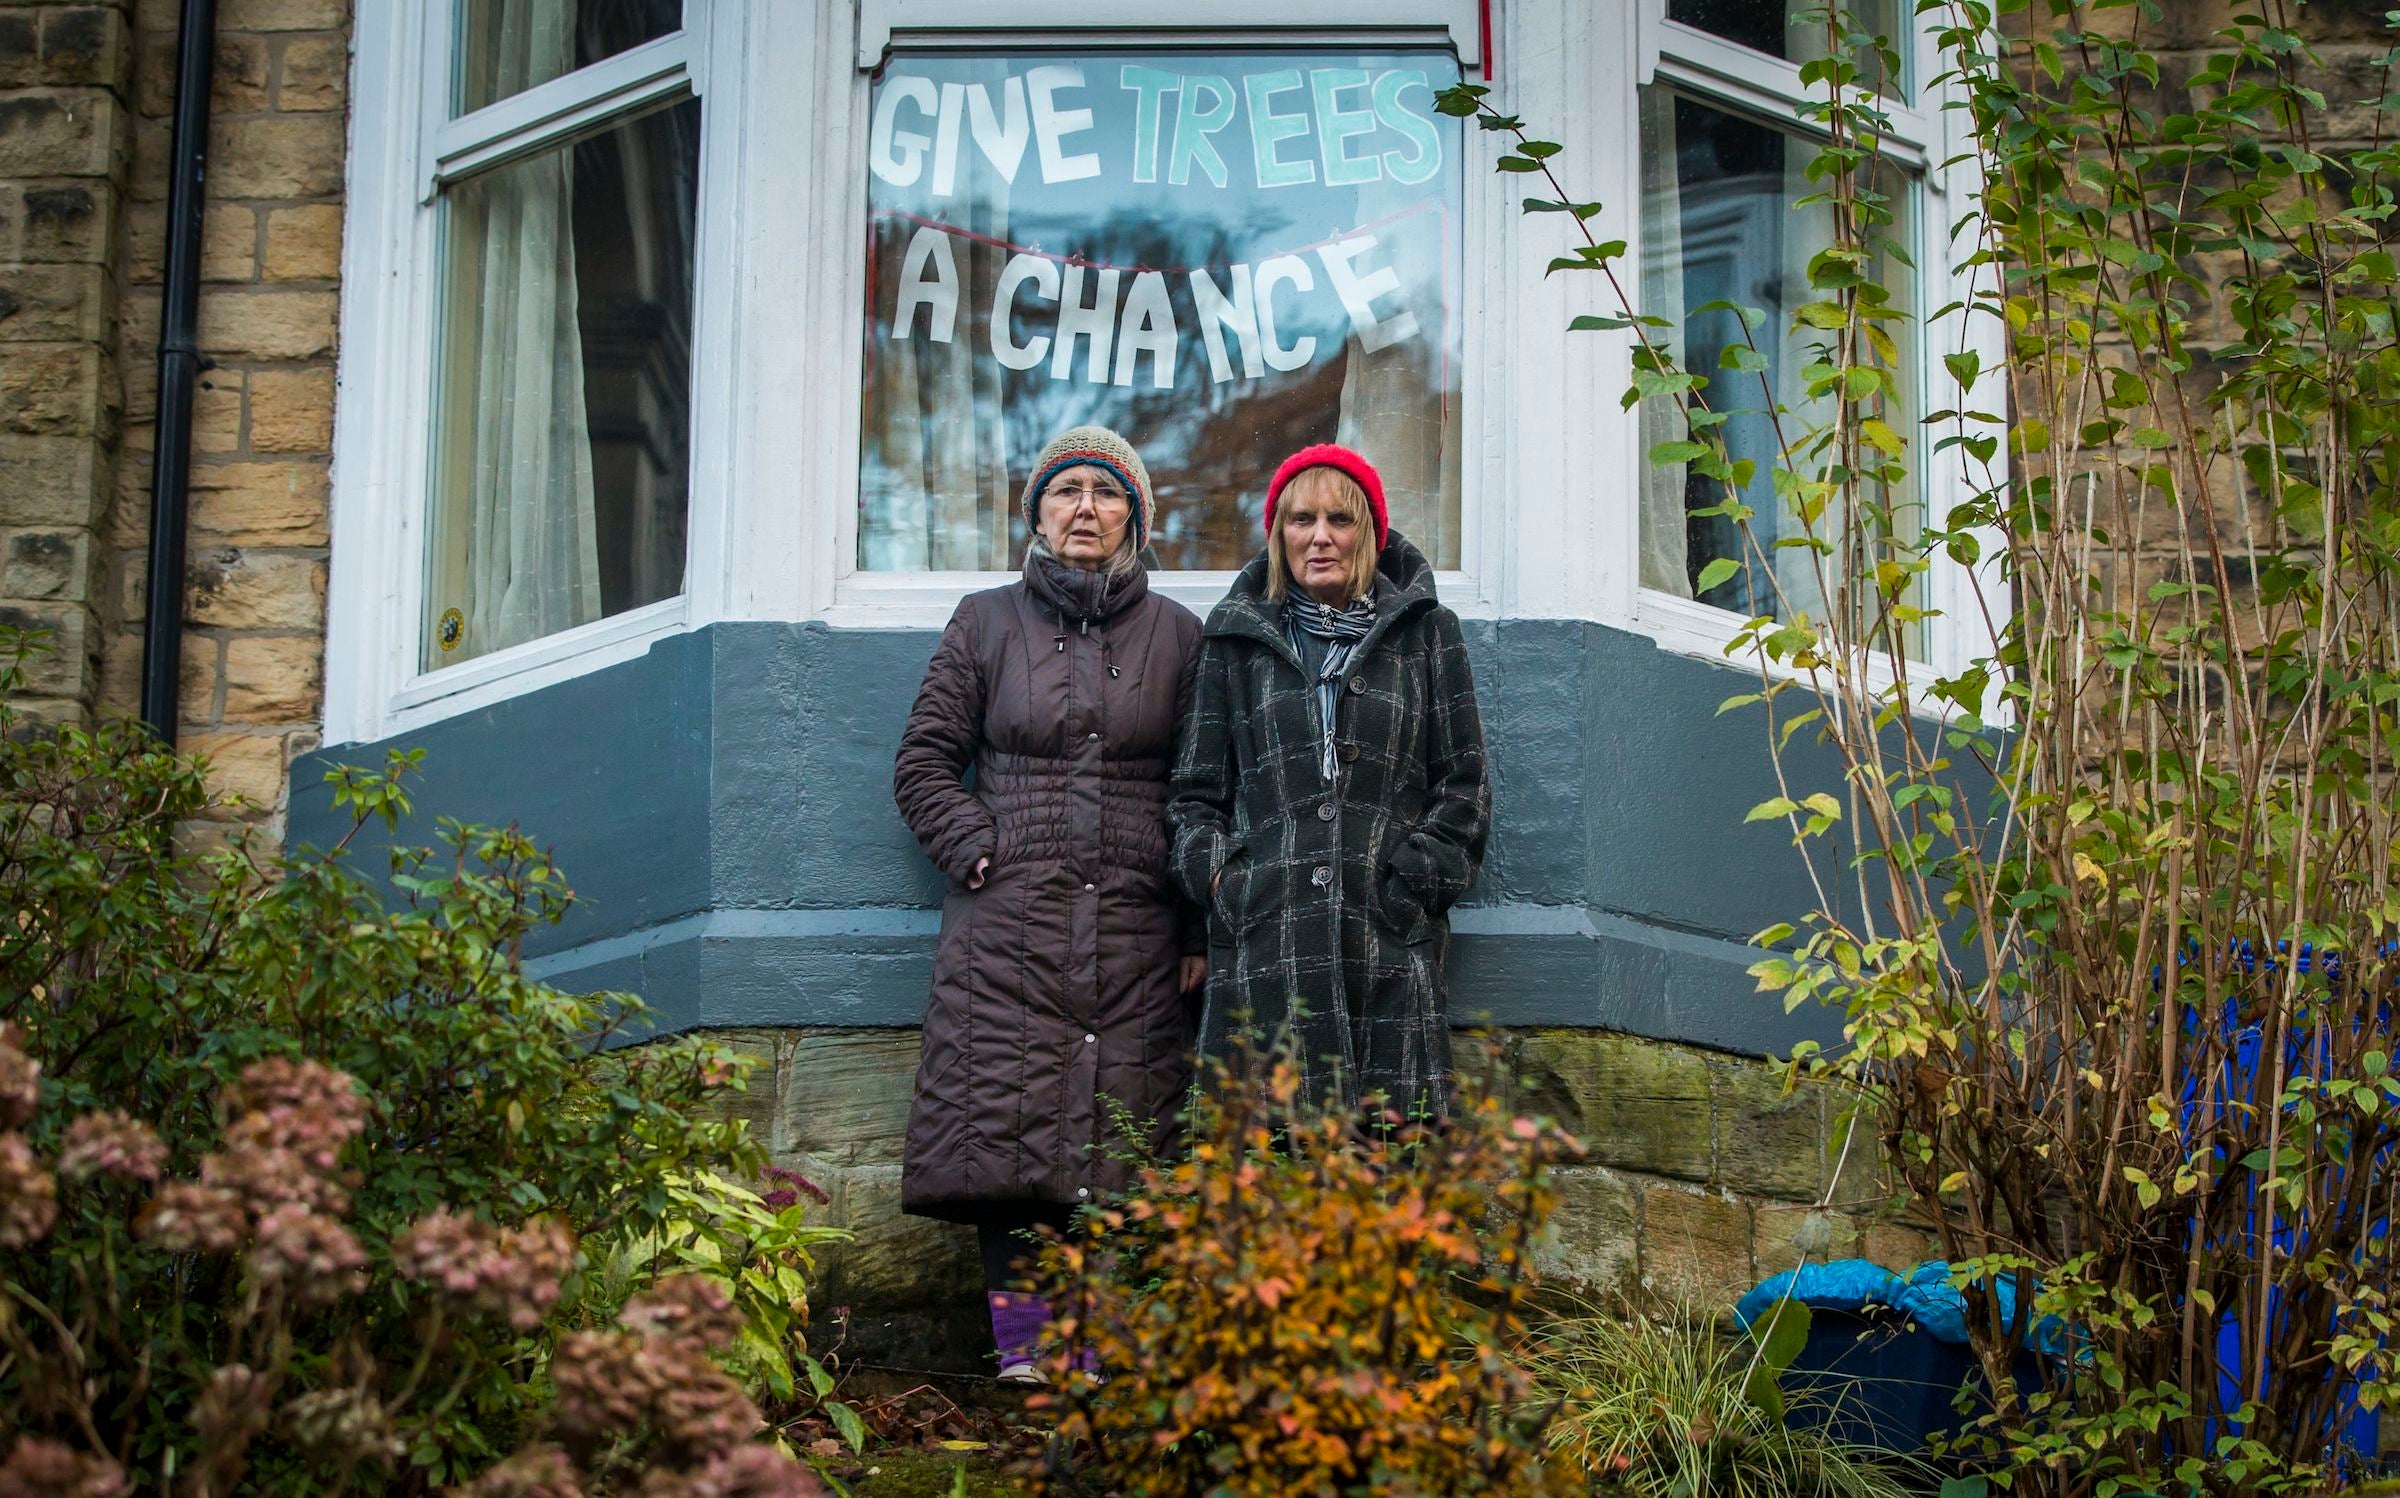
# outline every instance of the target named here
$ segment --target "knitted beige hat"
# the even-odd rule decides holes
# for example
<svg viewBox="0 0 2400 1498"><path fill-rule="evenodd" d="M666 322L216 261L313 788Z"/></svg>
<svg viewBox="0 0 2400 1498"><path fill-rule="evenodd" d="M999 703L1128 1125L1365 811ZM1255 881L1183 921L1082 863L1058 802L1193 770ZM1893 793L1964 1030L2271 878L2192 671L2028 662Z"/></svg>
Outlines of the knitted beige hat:
<svg viewBox="0 0 2400 1498"><path fill-rule="evenodd" d="M1022 495L1022 505L1029 524L1038 528L1038 501L1049 480L1062 470L1081 465L1099 466L1114 475L1133 497L1132 516L1136 528L1132 547L1137 554L1148 545L1155 523L1155 501L1147 469L1131 444L1113 430L1098 426L1078 426L1058 435L1039 452Z"/></svg>

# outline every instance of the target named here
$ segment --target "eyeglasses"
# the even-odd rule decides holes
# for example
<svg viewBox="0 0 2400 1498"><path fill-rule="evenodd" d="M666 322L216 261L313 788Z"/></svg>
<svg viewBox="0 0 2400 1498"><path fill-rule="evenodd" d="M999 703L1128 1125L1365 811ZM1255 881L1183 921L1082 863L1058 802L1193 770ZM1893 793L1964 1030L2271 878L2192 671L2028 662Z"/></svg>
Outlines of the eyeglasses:
<svg viewBox="0 0 2400 1498"><path fill-rule="evenodd" d="M1129 498L1124 491L1111 487L1084 487L1058 486L1046 490L1043 499L1073 506L1088 498L1097 508L1126 505Z"/></svg>

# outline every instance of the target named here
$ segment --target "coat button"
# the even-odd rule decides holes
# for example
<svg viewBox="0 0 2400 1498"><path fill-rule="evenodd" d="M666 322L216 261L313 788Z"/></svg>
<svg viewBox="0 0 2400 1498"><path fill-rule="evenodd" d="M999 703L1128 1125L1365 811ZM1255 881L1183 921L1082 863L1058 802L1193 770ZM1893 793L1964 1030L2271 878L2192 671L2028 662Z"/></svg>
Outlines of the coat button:
<svg viewBox="0 0 2400 1498"><path fill-rule="evenodd" d="M1353 676L1348 679L1348 690L1353 694L1363 694L1365 687L1363 677Z"/></svg>
<svg viewBox="0 0 2400 1498"><path fill-rule="evenodd" d="M1095 742L1100 741L1101 735L1097 732L1093 732L1088 735L1088 741Z"/></svg>
<svg viewBox="0 0 2400 1498"><path fill-rule="evenodd" d="M1096 1044L1096 1034L1088 1033L1083 1037L1086 1044Z"/></svg>
<svg viewBox="0 0 2400 1498"><path fill-rule="evenodd" d="M1084 886L1085 892L1096 892L1096 883L1088 883Z"/></svg>
<svg viewBox="0 0 2400 1498"><path fill-rule="evenodd" d="M1317 813L1319 820L1330 822L1337 816L1337 807L1329 801L1320 806Z"/></svg>
<svg viewBox="0 0 2400 1498"><path fill-rule="evenodd" d="M1339 746L1338 753L1339 759L1344 762L1354 762L1359 758L1360 752L1359 746L1354 743L1344 743Z"/></svg>
<svg viewBox="0 0 2400 1498"><path fill-rule="evenodd" d="M1320 887L1328 886L1333 880L1333 871L1327 866L1318 866L1313 869L1311 876L1312 883Z"/></svg>
<svg viewBox="0 0 2400 1498"><path fill-rule="evenodd" d="M1090 1193L1089 1188L1083 1188L1079 1187L1077 1193L1079 1199L1088 1199Z"/></svg>

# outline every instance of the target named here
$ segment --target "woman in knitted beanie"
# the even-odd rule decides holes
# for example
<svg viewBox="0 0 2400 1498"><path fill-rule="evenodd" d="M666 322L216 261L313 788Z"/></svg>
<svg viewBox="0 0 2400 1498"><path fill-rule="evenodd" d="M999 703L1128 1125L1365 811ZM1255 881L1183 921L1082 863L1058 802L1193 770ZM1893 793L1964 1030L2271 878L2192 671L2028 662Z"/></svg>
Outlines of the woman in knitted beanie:
<svg viewBox="0 0 2400 1498"><path fill-rule="evenodd" d="M1186 998L1205 977L1200 913L1180 901L1169 873L1163 813L1173 748L1198 652L1198 619L1150 587L1141 559L1156 515L1149 473L1129 443L1106 428L1078 427L1051 441L1036 459L1021 499L1032 534L1019 580L963 599L937 644L898 749L894 792L903 817L948 882L903 1164L904 1210L977 1226L1002 1378L1039 1383L1032 1357L1048 1308L1020 1287L1034 1227L1064 1228L1073 1209L1123 1187L1130 1144L1156 1149L1188 1083L1191 1021ZM1135 1142L1110 1135L1116 1119L1133 1119L1152 1136Z"/></svg>
<svg viewBox="0 0 2400 1498"><path fill-rule="evenodd" d="M1446 1114L1450 1075L1446 989L1447 912L1476 878L1489 826L1490 796L1476 694L1457 616L1438 602L1431 563L1389 525L1380 476L1359 453L1328 444L1304 449L1282 463L1267 489L1266 544L1205 623L1194 702L1180 749L1169 807L1177 877L1188 895L1209 908L1209 971L1199 1033L1202 1055L1225 1056L1244 1030L1270 1040L1290 1026L1311 1094L1355 1108L1374 1100L1406 1117Z"/></svg>

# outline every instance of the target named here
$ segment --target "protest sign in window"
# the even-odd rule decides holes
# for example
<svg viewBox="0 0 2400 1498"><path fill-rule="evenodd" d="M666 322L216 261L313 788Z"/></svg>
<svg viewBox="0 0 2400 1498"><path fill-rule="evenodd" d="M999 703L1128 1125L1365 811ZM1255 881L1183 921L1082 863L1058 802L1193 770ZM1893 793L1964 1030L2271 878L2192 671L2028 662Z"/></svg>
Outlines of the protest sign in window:
<svg viewBox="0 0 2400 1498"><path fill-rule="evenodd" d="M1309 442L1338 441L1366 453L1384 475L1393 524L1442 568L1459 566L1462 150L1458 122L1435 112L1433 93L1459 80L1447 51L1257 50L896 54L872 87L858 566L867 571L1007 570L1018 562L1026 533L1017 502L1031 456L1055 432L1084 422L1114 426L1142 450L1158 492L1157 562L1173 571L1238 568L1260 548L1265 485L1281 457Z"/></svg>

